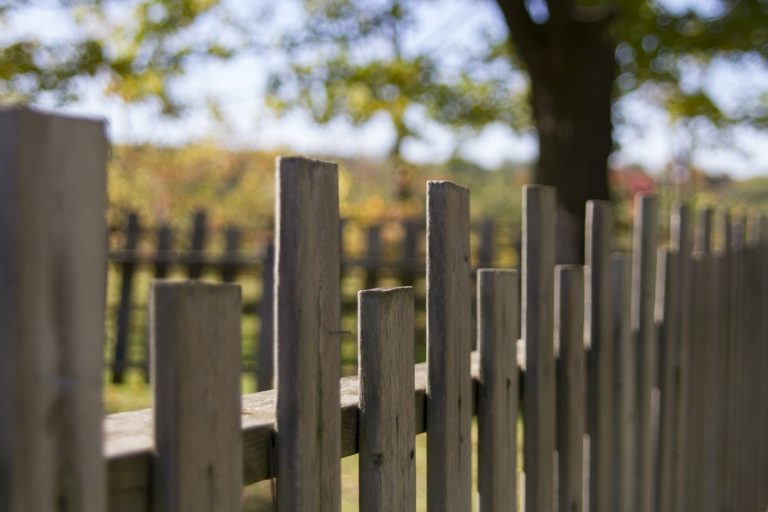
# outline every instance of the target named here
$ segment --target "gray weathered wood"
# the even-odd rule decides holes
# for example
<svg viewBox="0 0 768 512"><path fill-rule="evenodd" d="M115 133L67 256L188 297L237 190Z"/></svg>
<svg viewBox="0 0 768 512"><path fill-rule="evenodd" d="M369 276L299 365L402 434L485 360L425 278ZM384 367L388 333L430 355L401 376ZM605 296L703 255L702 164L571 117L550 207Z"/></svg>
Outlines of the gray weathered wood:
<svg viewBox="0 0 768 512"><path fill-rule="evenodd" d="M631 323L638 350L637 363L637 473L636 494L637 512L650 512L652 508L653 480L653 463L651 397L655 379L655 338L654 307L656 268L656 257L658 199L652 195L641 194L635 197L634 231L633 242L632 316Z"/></svg>
<svg viewBox="0 0 768 512"><path fill-rule="evenodd" d="M526 363L524 401L524 436L525 508L527 512L549 511L555 509L554 482L555 419L555 382L553 344L553 316L554 244L555 222L555 192L553 188L533 185L524 187L523 196L522 304L522 336L526 351Z"/></svg>
<svg viewBox="0 0 768 512"><path fill-rule="evenodd" d="M11 512L47 512L66 510L97 512L105 510L105 464L101 452L101 437L105 286L106 276L106 167L108 144L102 122L47 114L27 109L0 110L0 355L0 510Z"/></svg>
<svg viewBox="0 0 768 512"><path fill-rule="evenodd" d="M517 271L509 270L484 269L477 272L477 312L478 351L480 355L480 369L478 395L478 478L479 506L481 512L514 512L517 508L516 488L518 377L516 346L519 330L519 279Z"/></svg>
<svg viewBox="0 0 768 512"><path fill-rule="evenodd" d="M637 353L631 331L631 257L627 254L612 254L613 305L614 383L614 420L616 427L613 431L614 438L613 461L612 467L614 472L615 484L612 510L631 512L635 510L634 491L636 460L636 431L637 427L636 414L636 359Z"/></svg>
<svg viewBox="0 0 768 512"><path fill-rule="evenodd" d="M691 318L690 312L691 260L691 250L692 244L690 210L686 204L678 204L673 207L671 219L670 242L670 249L676 256L676 279L677 295L679 302L677 309L680 313L676 323L676 333L671 335L675 337L672 366L677 379L673 382L672 399L674 405L673 430L670 452L672 460L672 482L671 511L684 510L685 496L685 476L687 413L689 390L687 373L689 369L690 326Z"/></svg>
<svg viewBox="0 0 768 512"><path fill-rule="evenodd" d="M297 157L277 159L276 196L275 339L277 350L277 448L279 464L277 471L277 507L280 512L309 510L336 512L340 509L340 418L338 410L340 365L339 343L340 335L340 254L337 165Z"/></svg>
<svg viewBox="0 0 768 512"><path fill-rule="evenodd" d="M429 399L428 430L427 494L428 510L433 512L468 511L471 506L471 378L470 374L471 332L471 311L469 249L469 191L452 183L429 181L427 193L427 355L429 374L428 393Z"/></svg>
<svg viewBox="0 0 768 512"><path fill-rule="evenodd" d="M236 285L154 281L150 301L150 331L153 354L152 375L155 415L155 439L156 455L153 468L153 510L160 512L235 511L242 509L242 440L240 432L241 314L240 288Z"/></svg>
<svg viewBox="0 0 768 512"><path fill-rule="evenodd" d="M672 512L675 455L673 451L673 443L676 425L676 395L675 390L677 386L676 355L678 349L680 310L679 264L681 260L671 250L661 250L659 260L659 273L663 273L663 284L664 288L659 346L660 417L659 436L659 450L657 463L655 507L659 512Z"/></svg>
<svg viewBox="0 0 768 512"><path fill-rule="evenodd" d="M586 375L584 338L584 276L582 267L571 265L557 265L555 277L555 311L554 338L559 354L557 365L557 427L558 477L559 511L578 512L583 511L584 501L583 447L586 424L584 406L586 398ZM598 475L589 475L597 480Z"/></svg>
<svg viewBox="0 0 768 512"><path fill-rule="evenodd" d="M358 293L359 358L360 406L359 433L359 510L402 512L415 511L416 503L414 393L415 386L413 370L414 352L414 301L412 288L404 288L365 290Z"/></svg>
<svg viewBox="0 0 768 512"><path fill-rule="evenodd" d="M611 492L615 485L612 465L613 419L613 340L611 284L612 272L610 258L613 226L612 205L609 201L589 201L587 204L585 254L585 325L584 334L587 347L587 430L590 437L589 504L591 512L608 512L611 508Z"/></svg>

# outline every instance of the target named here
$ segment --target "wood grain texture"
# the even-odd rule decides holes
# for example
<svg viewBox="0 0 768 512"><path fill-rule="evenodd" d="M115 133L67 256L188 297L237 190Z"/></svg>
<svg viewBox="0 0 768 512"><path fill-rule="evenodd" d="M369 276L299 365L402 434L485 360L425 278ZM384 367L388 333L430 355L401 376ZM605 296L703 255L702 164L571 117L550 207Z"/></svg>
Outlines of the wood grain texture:
<svg viewBox="0 0 768 512"><path fill-rule="evenodd" d="M524 187L523 194L522 304L522 336L526 349L526 363L524 399L524 431L525 511L530 512L549 511L555 509L554 482L555 417L555 380L553 344L553 313L555 206L555 190L549 187L532 185Z"/></svg>
<svg viewBox="0 0 768 512"><path fill-rule="evenodd" d="M581 512L584 507L584 497L583 450L586 421L584 406L586 399L586 371L584 339L584 275L582 267L573 265L557 265L555 272L555 343L558 354L557 367L557 439L556 445L558 454L558 510L564 512ZM598 479L598 475L592 477Z"/></svg>
<svg viewBox="0 0 768 512"><path fill-rule="evenodd" d="M105 289L106 283L106 165L108 145L103 122L46 114L28 109L0 110L0 355L0 510L12 512L70 510L99 512L105 509L105 466L100 449L101 432Z"/></svg>
<svg viewBox="0 0 768 512"><path fill-rule="evenodd" d="M415 512L416 504L414 382L413 364L414 358L414 301L412 287L390 289L377 289L361 291L358 295L359 357L360 408L359 429L359 509L374 512Z"/></svg>
<svg viewBox="0 0 768 512"><path fill-rule="evenodd" d="M608 512L611 508L611 492L615 485L612 468L613 430L613 334L611 266L610 256L613 228L612 203L606 201L588 201L586 214L585 301L584 333L587 351L587 431L590 437L589 504L591 512Z"/></svg>
<svg viewBox="0 0 768 512"><path fill-rule="evenodd" d="M614 361L614 409L615 419L613 459L612 467L614 472L616 485L614 489L612 510L631 512L635 510L635 493L634 488L637 462L636 441L637 424L636 361L637 353L631 330L631 256L627 254L612 254L612 260L614 319L613 325Z"/></svg>
<svg viewBox="0 0 768 512"><path fill-rule="evenodd" d="M470 364L471 342L471 309L469 251L469 191L452 183L430 181L427 185L427 345L429 413L427 417L428 446L427 479L428 510L432 512L463 512L471 509L471 385Z"/></svg>
<svg viewBox="0 0 768 512"><path fill-rule="evenodd" d="M638 422L637 437L637 481L636 496L637 512L651 512L652 508L654 456L652 442L651 394L654 386L656 365L654 309L656 269L656 259L658 199L653 195L641 194L635 197L635 205L633 247L632 316L631 323L638 350L637 362L638 366L637 381L637 418Z"/></svg>
<svg viewBox="0 0 768 512"><path fill-rule="evenodd" d="M333 512L340 510L340 418L338 410L340 366L339 340L340 336L340 254L337 165L297 157L277 159L276 196L275 339L277 355L277 448L278 454L277 507L280 512L311 510Z"/></svg>
<svg viewBox="0 0 768 512"><path fill-rule="evenodd" d="M155 410L155 439L156 455L153 467L153 510L159 512L236 511L241 509L242 481L242 440L240 432L241 318L241 294L238 285L154 281L150 298L150 336L153 353L152 376Z"/></svg>
<svg viewBox="0 0 768 512"><path fill-rule="evenodd" d="M509 270L483 269L477 271L477 316L478 350L480 357L480 369L478 393L478 476L479 508L481 512L517 511L517 495L516 491L518 376L516 343L519 331L519 277L517 271Z"/></svg>

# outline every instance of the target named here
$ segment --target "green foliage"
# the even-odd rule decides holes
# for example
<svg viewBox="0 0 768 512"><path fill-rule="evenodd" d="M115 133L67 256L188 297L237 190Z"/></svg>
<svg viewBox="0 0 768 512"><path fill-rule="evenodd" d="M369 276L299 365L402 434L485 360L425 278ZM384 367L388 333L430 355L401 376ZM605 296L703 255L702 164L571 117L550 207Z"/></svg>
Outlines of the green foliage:
<svg viewBox="0 0 768 512"><path fill-rule="evenodd" d="M413 48L408 44L418 29L415 10L426 3L437 10L450 2L406 2L399 0L328 0L305 2L306 16L298 37L286 35L280 44L286 53L285 66L275 70L269 81L268 102L279 114L296 108L310 112L316 122L325 123L340 117L356 125L363 124L384 113L392 123L396 136L392 151L398 157L402 142L409 137L419 138L421 134L413 114L420 112L430 119L456 131L475 131L493 122L500 122L518 131L527 128L530 122L525 88L511 79L515 72L506 53L489 43L481 53L463 54L454 67L445 65L440 52Z"/></svg>
<svg viewBox="0 0 768 512"><path fill-rule="evenodd" d="M59 0L58 7L66 20L78 28L64 40L44 41L29 37L19 37L0 47L0 100L6 103L27 103L46 93L53 94L63 102L74 99L77 94L77 79L84 77L101 77L107 85L107 92L118 96L127 102L158 100L164 114L174 116L179 114L183 106L172 93L171 86L174 79L182 75L190 63L199 58L227 59L243 48L241 44L222 44L216 36L203 36L194 28L215 18L233 31L238 27L227 22L226 10L219 0L139 0L116 5L102 0ZM28 0L23 2L7 1L0 4L0 23L27 7L39 7L38 2Z"/></svg>

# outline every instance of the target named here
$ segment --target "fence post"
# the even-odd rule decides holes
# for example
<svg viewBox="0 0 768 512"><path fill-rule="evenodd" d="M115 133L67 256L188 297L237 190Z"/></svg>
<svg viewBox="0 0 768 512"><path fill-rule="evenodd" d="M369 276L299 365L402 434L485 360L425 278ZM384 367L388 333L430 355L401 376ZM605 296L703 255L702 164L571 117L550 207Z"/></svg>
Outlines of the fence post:
<svg viewBox="0 0 768 512"><path fill-rule="evenodd" d="M52 115L26 109L0 110L0 320L0 503L0 510L12 512L71 510L82 512L98 512L106 509L106 478L102 447L102 418L101 389L104 365L104 313L106 274L106 165L108 145L103 122Z"/></svg>
<svg viewBox="0 0 768 512"><path fill-rule="evenodd" d="M519 327L519 279L517 270L482 269L477 271L477 325L480 365L478 399L478 485L480 512L514 512L517 508L516 490L518 375L516 350Z"/></svg>
<svg viewBox="0 0 768 512"><path fill-rule="evenodd" d="M412 288L360 290L358 322L360 403L359 436L359 510L401 512L416 511L414 380L414 301Z"/></svg>
<svg viewBox="0 0 768 512"><path fill-rule="evenodd" d="M133 260L138 243L140 231L138 216L135 212L129 212L127 219L123 251L124 261L122 265L121 274L120 297L116 322L116 336L114 350L114 358L112 364L112 383L119 384L124 382L124 373L128 364L127 359L127 348L130 337L131 317L133 305L133 277L136 264Z"/></svg>
<svg viewBox="0 0 768 512"><path fill-rule="evenodd" d="M265 249L262 261L262 277L261 281L262 287L258 313L259 319L259 332L256 350L256 366L257 388L260 391L272 389L274 384L274 295L274 244L271 239Z"/></svg>
<svg viewBox="0 0 768 512"><path fill-rule="evenodd" d="M616 253L612 255L613 311L613 358L614 398L614 422L613 461L612 466L615 476L615 483L612 510L632 512L634 508L633 484L635 479L636 457L636 352L631 333L631 255Z"/></svg>
<svg viewBox="0 0 768 512"><path fill-rule="evenodd" d="M340 257L337 165L330 163L296 157L277 159L276 195L275 340L277 352L277 508L279 512L313 510L320 512L338 512L340 508L340 467L341 449L340 386Z"/></svg>
<svg viewBox="0 0 768 512"><path fill-rule="evenodd" d="M377 287L378 277L378 269L380 265L381 253L381 225L370 225L367 231L366 238L366 253L363 261L365 272L365 289L371 289Z"/></svg>
<svg viewBox="0 0 768 512"><path fill-rule="evenodd" d="M241 509L243 464L242 457L242 437L240 429L241 323L241 305L240 288L236 285L156 281L152 287L150 310L152 357L152 378L154 394L155 459L153 473L154 484L153 493L154 510L161 512L236 511Z"/></svg>
<svg viewBox="0 0 768 512"><path fill-rule="evenodd" d="M612 240L612 204L607 201L588 201L586 218L585 293L586 304L584 337L587 347L587 431L590 437L589 506L591 512L608 512L611 508L611 491L614 487L612 465L613 374L612 332L610 251Z"/></svg>
<svg viewBox="0 0 768 512"><path fill-rule="evenodd" d="M427 436L428 447L427 484L428 509L433 512L467 511L471 509L471 445L472 389L470 364L471 342L471 311L469 251L469 191L450 182L428 181L427 186L427 326L428 395Z"/></svg>
<svg viewBox="0 0 768 512"><path fill-rule="evenodd" d="M235 281L241 268L239 258L239 250L241 239L241 233L239 229L233 226L228 226L225 231L225 251L220 262L219 267L222 282L230 283Z"/></svg>
<svg viewBox="0 0 768 512"><path fill-rule="evenodd" d="M522 338L525 344L526 356L526 368L524 386L524 437L525 505L527 512L549 511L555 509L554 482L555 417L555 390L553 324L553 301L555 222L555 191L551 187L530 185L523 188L522 314Z"/></svg>
<svg viewBox="0 0 768 512"><path fill-rule="evenodd" d="M583 448L586 423L584 408L586 397L586 380L584 335L584 277L582 267L571 265L557 265L555 273L555 310L554 338L558 354L557 369L557 434L559 511L578 512L583 510L584 470L584 457ZM590 477L597 478L597 474Z"/></svg>
<svg viewBox="0 0 768 512"><path fill-rule="evenodd" d="M193 216L193 224L191 234L190 246L187 265L187 274L189 279L200 279L205 265L205 256L204 251L207 238L207 215L205 210L197 210Z"/></svg>

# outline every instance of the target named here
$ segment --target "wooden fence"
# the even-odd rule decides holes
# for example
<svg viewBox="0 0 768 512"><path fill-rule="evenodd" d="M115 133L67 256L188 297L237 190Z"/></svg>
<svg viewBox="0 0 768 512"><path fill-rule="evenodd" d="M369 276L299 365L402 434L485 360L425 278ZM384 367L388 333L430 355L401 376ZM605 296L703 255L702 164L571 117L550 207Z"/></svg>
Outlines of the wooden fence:
<svg viewBox="0 0 768 512"><path fill-rule="evenodd" d="M210 229L206 210L198 210L192 217L188 233L167 223L144 226L136 212L128 212L122 225L111 227L109 260L118 291L114 306L107 311L111 342L109 348L112 383L123 383L127 369L138 368L149 378L148 337L144 314L147 308L144 291L137 283L140 273L150 274L156 279L166 279L173 273L193 280L203 277L208 281L248 282L259 292L243 298L243 316L257 319L258 329L244 353L243 370L254 374L259 390L271 389L273 380L272 277L274 262L273 231L249 231L230 224L219 231ZM425 223L423 219L407 218L399 220L383 219L377 222L340 219L342 280L353 278L365 289L375 288L382 283L414 287L416 309L424 317L426 300L424 287ZM474 269L492 267L496 261L511 263L519 251L519 230L490 218L485 218L473 224L471 261ZM342 293L342 314L355 315L357 308L356 293ZM425 326L417 322L417 338L424 340Z"/></svg>
<svg viewBox="0 0 768 512"><path fill-rule="evenodd" d="M360 510L415 510L414 435L428 433L427 499L429 511L468 511L476 494L482 511L527 511L763 511L768 503L768 348L768 224L765 219L704 210L694 224L685 205L673 209L669 246L657 246L658 203L654 196L637 197L633 254L611 255L611 209L603 202L588 204L585 266L554 266L555 194L543 185L524 188L522 271L483 269L477 279L477 350L473 352L469 251L469 191L449 182L429 182L427 215L428 361L413 367L414 323L412 288L366 290L359 293L359 376L339 379L340 262L336 165L299 158L278 159L274 304L277 390L240 396L240 289L233 284L157 281L152 288L150 318L155 408L102 417L101 401L106 251L104 217L107 143L100 123L18 110L0 114L0 511L235 511L241 507L242 485L276 477L276 506L279 511L340 510L340 457L360 453ZM472 415L478 416L477 488L472 488ZM518 413L523 416L523 475L516 467ZM519 337L526 356L518 368L515 348ZM518 403L517 371L523 371L522 405Z"/></svg>

